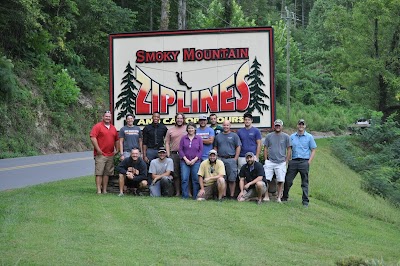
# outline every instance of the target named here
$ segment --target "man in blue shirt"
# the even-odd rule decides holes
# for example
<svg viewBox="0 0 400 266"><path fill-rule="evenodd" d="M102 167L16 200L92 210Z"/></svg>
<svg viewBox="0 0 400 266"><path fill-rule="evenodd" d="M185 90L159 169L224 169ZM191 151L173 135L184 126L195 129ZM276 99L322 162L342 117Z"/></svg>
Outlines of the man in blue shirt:
<svg viewBox="0 0 400 266"><path fill-rule="evenodd" d="M213 145L215 133L213 129L207 126L207 116L202 114L200 115L199 116L199 123L200 127L196 129L196 135L201 137L203 141L203 152L202 156L201 161L206 160L207 160L209 155L209 151L213 148Z"/></svg>
<svg viewBox="0 0 400 266"><path fill-rule="evenodd" d="M287 171L285 179L283 196L281 201L287 201L289 197L289 191L297 174L299 172L301 176L302 198L302 202L303 206L308 207L309 202L308 195L308 190L309 180L308 182L309 167L315 155L316 150L317 146L313 137L313 136L305 131L306 125L304 120L300 119L297 124L297 132L292 134L290 137L292 148L292 158L289 162Z"/></svg>
<svg viewBox="0 0 400 266"><path fill-rule="evenodd" d="M249 113L245 113L243 117L244 119L244 123L245 127L238 130L237 133L242 143L242 147L239 155L238 162L238 169L241 169L242 166L246 164L246 160L245 155L246 153L251 152L255 154L255 160L258 162L261 149L261 134L258 128L252 126L253 116Z"/></svg>

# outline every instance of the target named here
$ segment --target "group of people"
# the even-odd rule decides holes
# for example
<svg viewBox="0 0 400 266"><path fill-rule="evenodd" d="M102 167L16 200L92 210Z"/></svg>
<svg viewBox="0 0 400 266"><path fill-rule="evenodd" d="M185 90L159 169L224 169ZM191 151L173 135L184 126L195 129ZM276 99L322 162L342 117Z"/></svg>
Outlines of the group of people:
<svg viewBox="0 0 400 266"><path fill-rule="evenodd" d="M236 199L240 201L255 200L259 205L264 201L270 201L268 186L275 175L277 186L276 202L280 202L289 200L289 191L298 172L301 176L302 204L307 207L309 203L308 192L308 181L309 167L314 157L317 146L312 135L306 132L306 122L301 118L297 124L297 131L290 136L283 132L283 121L278 119L274 122L273 131L267 134L264 141L264 165L259 162L262 144L261 131L252 125L254 119L250 113L244 113L244 127L235 132L231 131L231 124L228 119L223 122L222 127L218 125L216 114L211 114L209 118L205 115L199 115L198 127L192 122L186 124L184 114L178 113L175 117L175 125L169 129L160 122L160 114L156 112L152 116L152 123L141 129L134 125L135 116L129 113L126 117L126 125L120 129L119 134L111 122L111 113L108 111L103 114L103 119L93 127L90 135L94 148L96 181L97 193L107 193L108 177L114 174L114 155L119 154L120 162L117 167L119 175L119 196L123 196L127 187L131 187L135 190L149 189L151 196L180 196L185 199L190 198L199 200L216 199L220 201L224 198Z"/></svg>

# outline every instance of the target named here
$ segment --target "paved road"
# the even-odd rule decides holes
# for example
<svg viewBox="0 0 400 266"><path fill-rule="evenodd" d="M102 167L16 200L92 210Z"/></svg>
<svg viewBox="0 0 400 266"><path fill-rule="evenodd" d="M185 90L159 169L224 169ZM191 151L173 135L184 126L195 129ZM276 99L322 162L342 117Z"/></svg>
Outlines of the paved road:
<svg viewBox="0 0 400 266"><path fill-rule="evenodd" d="M24 187L37 184L89 175L93 175L94 171L94 165L93 154L92 150L87 152L64 153L39 156L5 159L0 159L0 191L10 189Z"/></svg>

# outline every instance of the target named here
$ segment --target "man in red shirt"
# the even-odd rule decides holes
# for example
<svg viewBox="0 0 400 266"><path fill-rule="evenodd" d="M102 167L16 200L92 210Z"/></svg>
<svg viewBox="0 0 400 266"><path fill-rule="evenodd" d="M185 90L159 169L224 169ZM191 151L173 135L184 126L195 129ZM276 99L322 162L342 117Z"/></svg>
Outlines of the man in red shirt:
<svg viewBox="0 0 400 266"><path fill-rule="evenodd" d="M116 129L111 123L111 111L106 111L102 117L102 121L94 125L90 133L91 141L94 147L95 165L95 170L97 193L107 193L107 188L109 176L114 174L114 156L118 151L118 134Z"/></svg>

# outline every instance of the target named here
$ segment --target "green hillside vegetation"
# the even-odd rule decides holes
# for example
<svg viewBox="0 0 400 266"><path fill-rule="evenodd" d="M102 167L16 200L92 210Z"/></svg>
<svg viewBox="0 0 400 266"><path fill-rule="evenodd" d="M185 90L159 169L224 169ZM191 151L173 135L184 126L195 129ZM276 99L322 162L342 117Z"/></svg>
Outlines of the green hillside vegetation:
<svg viewBox="0 0 400 266"><path fill-rule="evenodd" d="M331 154L330 139L317 140L318 150L311 167L310 184L310 208L302 208L301 201L300 177L296 178L290 201L285 204L270 202L259 206L252 202L225 201L221 203L215 201L199 202L176 198L118 197L114 194L96 195L92 176L40 185L21 189L0 192L0 262L5 265L215 265L399 265L400 211L382 197L374 197L361 190L361 177Z"/></svg>
<svg viewBox="0 0 400 266"><path fill-rule="evenodd" d="M373 111L382 112L384 120L393 114L395 120L399 121L400 95L400 52L399 48L400 2L396 0L309 0L305 1L235 0L183 0L186 7L186 26L182 26L182 19L178 1L159 0L155 1L81 0L50 1L46 0L33 1L14 0L0 2L0 34L5 37L0 39L0 114L4 121L0 125L0 158L13 157L58 152L86 150L91 147L87 132L109 106L108 93L108 37L109 33L143 31L260 26L272 26L274 30L276 92L278 115L287 125L294 126L297 118L301 117L313 122L313 130L341 132L351 123L361 117L370 118ZM286 91L288 46L290 50L290 88L291 114L287 113ZM286 38L290 26L290 38Z"/></svg>
<svg viewBox="0 0 400 266"><path fill-rule="evenodd" d="M397 206L400 206L400 129L398 123L391 117L384 123L381 122L381 114L377 114L373 117L371 127L366 129L360 130L357 135L351 137L337 138L333 141L333 149L335 154L352 169L359 173L362 177L362 187L367 191L375 195L381 196L387 199Z"/></svg>

